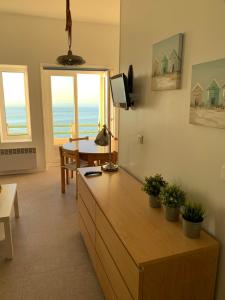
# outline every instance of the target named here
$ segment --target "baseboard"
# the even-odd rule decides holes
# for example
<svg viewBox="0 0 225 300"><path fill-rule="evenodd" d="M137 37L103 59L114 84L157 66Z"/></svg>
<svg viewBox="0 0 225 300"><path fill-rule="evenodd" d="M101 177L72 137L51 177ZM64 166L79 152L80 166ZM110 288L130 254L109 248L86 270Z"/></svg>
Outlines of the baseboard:
<svg viewBox="0 0 225 300"><path fill-rule="evenodd" d="M47 163L47 169L50 167L59 167L60 166L60 162L50 162L52 163Z"/></svg>
<svg viewBox="0 0 225 300"><path fill-rule="evenodd" d="M12 171L14 170L10 171L0 172L0 176L14 175L27 174L38 173L47 171L47 168L40 168L40 169L24 170L20 170Z"/></svg>

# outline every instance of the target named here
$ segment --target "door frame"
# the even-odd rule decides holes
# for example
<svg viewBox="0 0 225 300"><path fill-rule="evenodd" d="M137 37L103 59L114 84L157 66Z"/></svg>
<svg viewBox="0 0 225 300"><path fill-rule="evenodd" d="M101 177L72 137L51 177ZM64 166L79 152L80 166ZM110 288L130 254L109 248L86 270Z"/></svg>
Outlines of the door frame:
<svg viewBox="0 0 225 300"><path fill-rule="evenodd" d="M110 114L111 116L110 107L110 85L109 87L110 70L107 68L92 68L88 67L84 68L71 67L67 67L55 65L50 66L45 64L41 64L41 79L43 118L44 133L45 155L46 167L59 165L59 155L56 156L56 151L58 151L58 145L54 145L53 126L46 126L46 124L53 124L52 113L52 103L50 102L52 98L51 92L50 81L45 79L49 79L50 75L63 76L69 76L73 75L74 79L74 96L77 98L78 94L76 81L78 76L74 76L74 72L79 73L83 73L88 74L105 72L106 76L105 81L105 113L105 120L106 124L110 126ZM76 134L78 131L78 101L75 101L74 105L75 113L75 128ZM54 159L54 155L58 159ZM52 145L51 150L49 145ZM47 100L47 105L45 104Z"/></svg>

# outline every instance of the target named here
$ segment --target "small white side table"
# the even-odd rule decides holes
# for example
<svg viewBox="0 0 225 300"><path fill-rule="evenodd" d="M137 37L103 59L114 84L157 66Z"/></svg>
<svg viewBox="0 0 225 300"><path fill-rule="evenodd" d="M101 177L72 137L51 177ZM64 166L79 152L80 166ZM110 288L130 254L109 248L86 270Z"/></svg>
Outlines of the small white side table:
<svg viewBox="0 0 225 300"><path fill-rule="evenodd" d="M18 203L17 188L17 184L7 184L5 185L1 185L0 200L0 220L4 225L5 236L6 248L6 255L8 259L12 259L13 257L13 249L12 236L10 218L11 213L13 205L14 205L15 217L19 219L19 208Z"/></svg>

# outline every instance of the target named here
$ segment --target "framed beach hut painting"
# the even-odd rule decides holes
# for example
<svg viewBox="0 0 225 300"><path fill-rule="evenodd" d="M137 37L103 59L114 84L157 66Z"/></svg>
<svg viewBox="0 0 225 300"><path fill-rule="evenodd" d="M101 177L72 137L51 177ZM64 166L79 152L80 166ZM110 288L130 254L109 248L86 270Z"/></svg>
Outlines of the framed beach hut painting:
<svg viewBox="0 0 225 300"><path fill-rule="evenodd" d="M225 59L221 59L215 61L194 65L192 68L192 84L191 89L190 112L190 123L200 125L219 128L225 128Z"/></svg>
<svg viewBox="0 0 225 300"><path fill-rule="evenodd" d="M182 57L183 43L183 34L179 33L179 34L173 36L169 38L157 43L153 45L152 73L152 90L158 91L179 89L181 86Z"/></svg>

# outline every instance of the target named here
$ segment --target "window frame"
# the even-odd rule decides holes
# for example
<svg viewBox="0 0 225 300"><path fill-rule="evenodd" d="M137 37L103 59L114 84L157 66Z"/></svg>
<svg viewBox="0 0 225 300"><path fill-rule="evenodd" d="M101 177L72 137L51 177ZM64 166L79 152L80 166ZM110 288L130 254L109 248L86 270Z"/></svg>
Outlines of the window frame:
<svg viewBox="0 0 225 300"><path fill-rule="evenodd" d="M44 124L45 132L45 139L48 137L49 140L51 140L51 145L57 147L62 144L67 142L69 138L55 138L54 135L53 126L52 103L51 80L51 76L68 77L73 77L74 93L74 130L72 133L72 137L76 138L79 137L79 129L78 106L78 75L99 75L100 77L102 87L101 98L101 104L99 102L99 107L101 106L102 118L100 126L98 129L104 124L108 124L108 114L106 113L108 108L108 92L106 88L109 75L108 70L95 69L91 70L87 69L77 69L69 70L62 68L63 69L49 70L43 70L42 77L42 93L43 115L45 120ZM46 127L46 123L52 124Z"/></svg>
<svg viewBox="0 0 225 300"><path fill-rule="evenodd" d="M62 73L66 76L73 76L77 80L77 73L88 74L104 74L105 83L104 84L104 89L103 93L105 98L103 110L104 108L104 124L109 125L110 113L109 97L110 87L107 85L109 81L110 74L110 70L106 68L88 67L89 68L71 67L66 67L55 65L49 65L41 64L40 68L41 72L42 94L42 103L43 111L45 148L46 162L48 166L53 166L58 165L59 161L58 150L58 146L68 142L69 138L54 139L53 129L52 124L53 124L52 113L51 76L63 76ZM78 128L78 115L75 115L75 122L77 119L77 124L74 124L74 128L73 137L79 137ZM75 97L77 100L77 82L74 81L74 91ZM78 113L78 101L74 101L75 105L74 106L75 110L75 114Z"/></svg>
<svg viewBox="0 0 225 300"><path fill-rule="evenodd" d="M31 124L30 109L29 87L28 78L28 68L27 66L17 65L0 65L0 135L1 143L8 143L27 142L31 142L32 140ZM13 135L8 134L7 127L6 117L5 104L4 94L3 79L2 73L5 73L3 72L16 73L23 73L24 75L24 82L25 100L26 110L27 128L28 132L27 134Z"/></svg>

